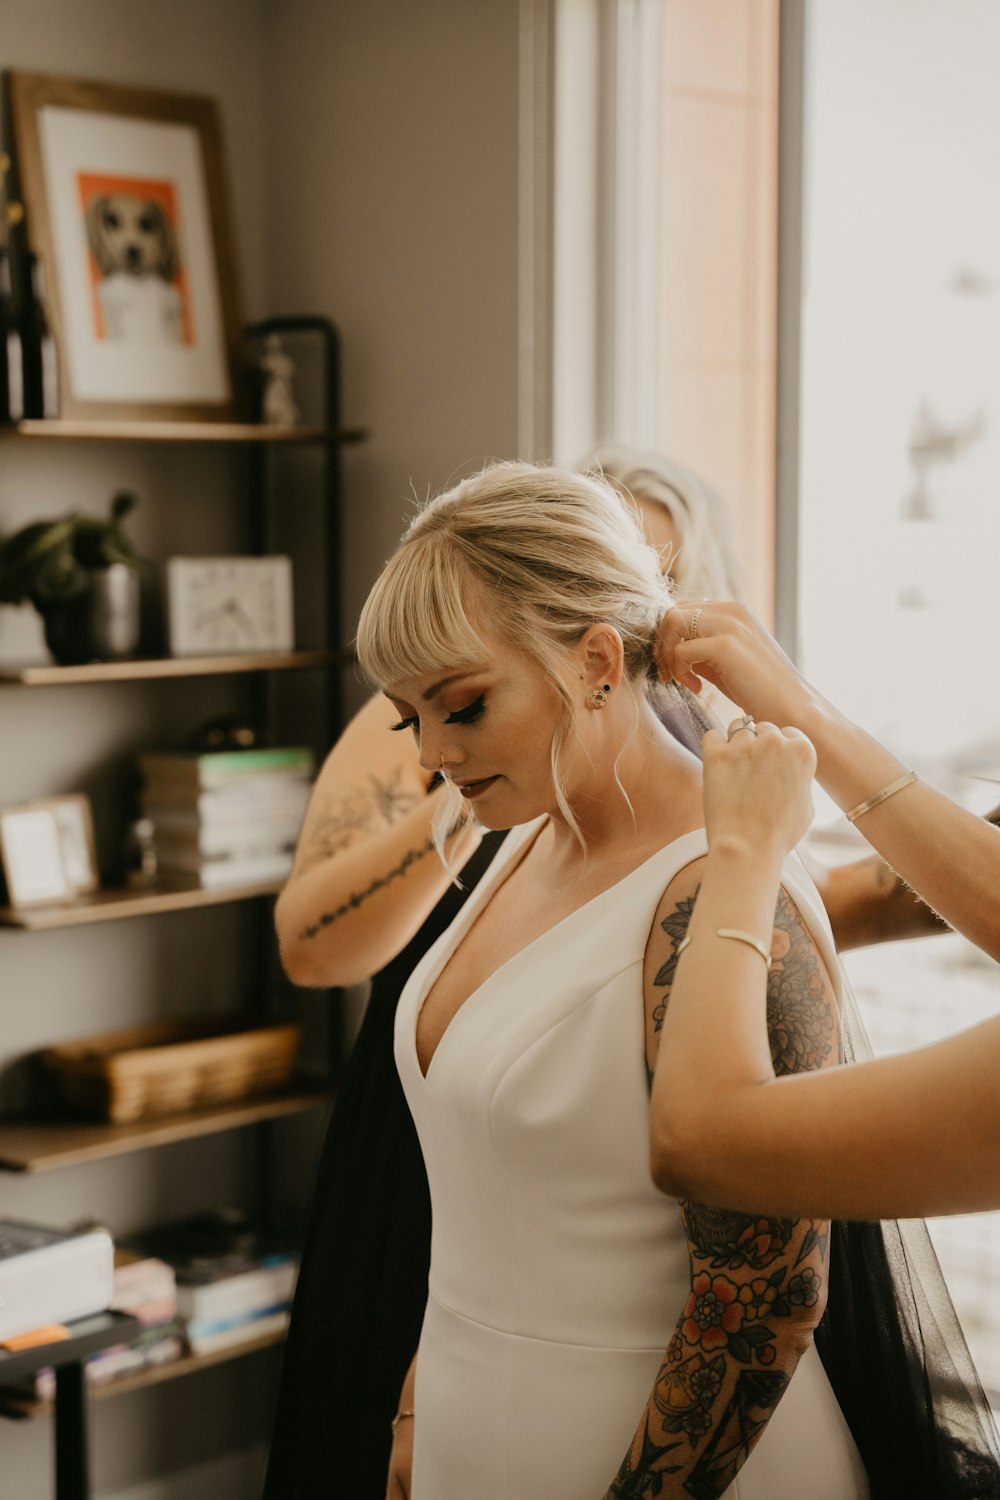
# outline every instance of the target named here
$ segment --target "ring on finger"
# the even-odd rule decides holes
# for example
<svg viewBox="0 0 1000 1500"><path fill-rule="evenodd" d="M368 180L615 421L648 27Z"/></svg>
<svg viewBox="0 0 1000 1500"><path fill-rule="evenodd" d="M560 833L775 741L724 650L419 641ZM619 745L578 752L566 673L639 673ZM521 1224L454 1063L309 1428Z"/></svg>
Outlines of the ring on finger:
<svg viewBox="0 0 1000 1500"><path fill-rule="evenodd" d="M689 639L694 640L699 638L699 618L702 612L699 607L693 611L690 622L689 631Z"/></svg>
<svg viewBox="0 0 1000 1500"><path fill-rule="evenodd" d="M727 734L727 742L731 740L736 734L743 730L747 730L756 736L756 725L752 716L744 714L730 725Z"/></svg>

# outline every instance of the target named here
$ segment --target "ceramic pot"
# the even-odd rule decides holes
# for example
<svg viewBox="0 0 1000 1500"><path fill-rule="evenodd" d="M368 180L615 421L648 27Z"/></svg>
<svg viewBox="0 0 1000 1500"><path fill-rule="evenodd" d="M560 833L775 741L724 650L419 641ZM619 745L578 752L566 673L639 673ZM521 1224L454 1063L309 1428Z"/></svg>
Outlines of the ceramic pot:
<svg viewBox="0 0 1000 1500"><path fill-rule="evenodd" d="M55 660L63 664L78 664L93 660L108 661L127 659L133 656L138 648L140 635L140 585L137 573L122 563L91 572L88 590L66 605L47 610L43 614L45 641Z"/></svg>

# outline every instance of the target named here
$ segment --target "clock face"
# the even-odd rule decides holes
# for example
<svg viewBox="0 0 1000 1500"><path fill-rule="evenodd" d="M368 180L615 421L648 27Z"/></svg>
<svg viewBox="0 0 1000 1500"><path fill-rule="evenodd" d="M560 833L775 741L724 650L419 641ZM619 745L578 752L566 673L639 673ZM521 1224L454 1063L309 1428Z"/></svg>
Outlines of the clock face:
<svg viewBox="0 0 1000 1500"><path fill-rule="evenodd" d="M172 655L182 655L293 649L291 562L287 557L174 558L167 564L170 650Z"/></svg>

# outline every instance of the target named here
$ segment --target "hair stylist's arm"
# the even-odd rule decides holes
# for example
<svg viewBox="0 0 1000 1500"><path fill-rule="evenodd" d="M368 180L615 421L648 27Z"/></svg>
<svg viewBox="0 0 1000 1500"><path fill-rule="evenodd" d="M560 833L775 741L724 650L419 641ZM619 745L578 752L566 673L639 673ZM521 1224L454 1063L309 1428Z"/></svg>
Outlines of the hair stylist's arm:
<svg viewBox="0 0 1000 1500"><path fill-rule="evenodd" d="M390 732L398 717L390 703L379 694L363 706L329 754L316 783L298 843L293 872L276 905L276 923L283 965L295 984L322 987L357 983L378 971L406 945L443 894L451 877L434 850L431 828L438 794L429 793L412 732ZM478 846L480 834L468 823L455 833L449 849L454 868L459 869Z"/></svg>
<svg viewBox="0 0 1000 1500"><path fill-rule="evenodd" d="M760 723L756 735L740 732L727 742L714 732L706 736L704 764L705 807L709 849L687 946L676 962L652 1094L652 1170L659 1187L672 1194L769 1214L807 1214L838 1219L871 1219L983 1210L1000 1206L1000 1095L996 1087L1000 1018L911 1054L798 1076L778 1076L789 962L780 921L769 938L783 857L808 825L812 754L809 743L795 732ZM719 938L719 928L749 932L771 947L774 962L768 967L746 943Z"/></svg>
<svg viewBox="0 0 1000 1500"><path fill-rule="evenodd" d="M906 769L895 756L823 698L799 673L763 627L744 606L731 603L682 601L664 620L657 649L661 673L697 691L703 677L759 720L796 726L811 739L817 754L817 778L843 810L851 810L900 778ZM859 827L891 867L945 920L996 959L1000 960L1000 830L916 781L864 814ZM696 639L690 639L693 610L699 609Z"/></svg>

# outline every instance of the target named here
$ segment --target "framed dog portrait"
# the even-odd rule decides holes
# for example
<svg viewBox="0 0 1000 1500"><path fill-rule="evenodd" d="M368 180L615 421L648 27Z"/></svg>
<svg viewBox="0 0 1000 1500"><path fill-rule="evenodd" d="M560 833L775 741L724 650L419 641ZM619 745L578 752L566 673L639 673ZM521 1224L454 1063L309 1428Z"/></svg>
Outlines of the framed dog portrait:
<svg viewBox="0 0 1000 1500"><path fill-rule="evenodd" d="M16 72L6 74L13 124L15 161L31 245L43 264L51 324L60 353L61 414L69 418L219 420L235 417L240 321L217 108L211 99Z"/></svg>
<svg viewBox="0 0 1000 1500"><path fill-rule="evenodd" d="M97 889L99 884L90 801L84 794L71 794L0 809L0 857L10 905L15 908L68 900Z"/></svg>

